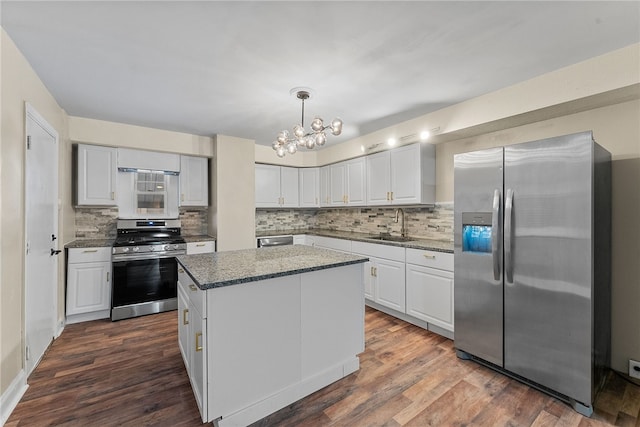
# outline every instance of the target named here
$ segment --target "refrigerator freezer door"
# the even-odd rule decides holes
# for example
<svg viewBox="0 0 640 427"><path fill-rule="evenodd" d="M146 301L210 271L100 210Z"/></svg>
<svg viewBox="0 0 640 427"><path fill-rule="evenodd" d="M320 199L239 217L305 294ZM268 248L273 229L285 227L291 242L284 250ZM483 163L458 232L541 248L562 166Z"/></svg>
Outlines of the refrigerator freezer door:
<svg viewBox="0 0 640 427"><path fill-rule="evenodd" d="M502 214L503 150L502 147L457 155L454 159L454 248L455 344L456 348L500 366L503 366L503 302L502 269ZM484 235L490 231L490 236Z"/></svg>
<svg viewBox="0 0 640 427"><path fill-rule="evenodd" d="M510 209L505 209L505 225L505 245L510 242L509 254L504 291L504 368L585 404L591 404L592 292L592 154L593 146L591 132L583 133L505 147L505 192L510 194Z"/></svg>

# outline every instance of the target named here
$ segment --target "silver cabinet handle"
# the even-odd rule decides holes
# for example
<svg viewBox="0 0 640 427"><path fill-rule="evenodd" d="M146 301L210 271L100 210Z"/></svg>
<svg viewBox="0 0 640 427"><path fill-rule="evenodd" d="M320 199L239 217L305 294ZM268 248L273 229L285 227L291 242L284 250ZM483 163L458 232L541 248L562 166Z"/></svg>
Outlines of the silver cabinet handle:
<svg viewBox="0 0 640 427"><path fill-rule="evenodd" d="M512 222L514 191L508 188L506 192L505 205L504 236L504 254L505 260L504 260L506 280L509 283L513 283L513 270L512 235L513 231Z"/></svg>
<svg viewBox="0 0 640 427"><path fill-rule="evenodd" d="M494 194L492 212L492 221L491 244L494 280L500 280L501 275L500 268L500 236L499 227L501 194L499 189L495 189Z"/></svg>
<svg viewBox="0 0 640 427"><path fill-rule="evenodd" d="M429 254L423 254L424 257L428 259L435 259L436 257L435 255Z"/></svg>
<svg viewBox="0 0 640 427"><path fill-rule="evenodd" d="M94 253L98 251L97 249L90 249L86 250L83 250L83 253Z"/></svg>

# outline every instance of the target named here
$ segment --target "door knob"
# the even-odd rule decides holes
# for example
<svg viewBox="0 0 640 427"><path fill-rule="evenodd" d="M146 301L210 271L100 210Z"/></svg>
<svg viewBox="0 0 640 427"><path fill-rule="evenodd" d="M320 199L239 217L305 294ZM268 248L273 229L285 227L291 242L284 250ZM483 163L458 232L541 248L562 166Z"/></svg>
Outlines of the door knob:
<svg viewBox="0 0 640 427"><path fill-rule="evenodd" d="M51 241L55 241L57 238L53 233L51 236Z"/></svg>
<svg viewBox="0 0 640 427"><path fill-rule="evenodd" d="M50 252L51 250L50 254L51 256L56 255L58 255L61 251L62 250L57 250L51 249Z"/></svg>

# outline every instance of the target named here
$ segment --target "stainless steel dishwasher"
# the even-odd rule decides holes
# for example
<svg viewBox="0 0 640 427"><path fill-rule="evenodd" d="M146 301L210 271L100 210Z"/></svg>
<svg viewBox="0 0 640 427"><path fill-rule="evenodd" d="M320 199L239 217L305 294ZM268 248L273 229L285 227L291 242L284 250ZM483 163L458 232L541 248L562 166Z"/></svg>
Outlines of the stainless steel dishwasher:
<svg viewBox="0 0 640 427"><path fill-rule="evenodd" d="M262 237L257 239L257 248L266 247L278 246L289 245L293 245L293 235L285 235L283 236L274 236Z"/></svg>

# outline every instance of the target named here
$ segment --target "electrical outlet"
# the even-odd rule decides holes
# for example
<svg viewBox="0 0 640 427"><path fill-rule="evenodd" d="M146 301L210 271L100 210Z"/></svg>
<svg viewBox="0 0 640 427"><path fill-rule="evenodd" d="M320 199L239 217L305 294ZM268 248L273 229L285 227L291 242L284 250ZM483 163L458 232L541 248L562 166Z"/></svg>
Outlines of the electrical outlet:
<svg viewBox="0 0 640 427"><path fill-rule="evenodd" d="M633 360L629 359L629 376L634 377L632 378L640 379L640 362Z"/></svg>

